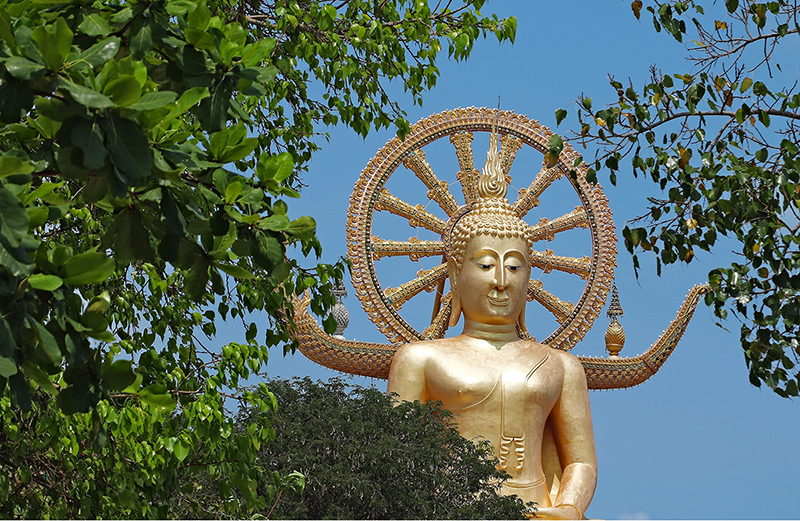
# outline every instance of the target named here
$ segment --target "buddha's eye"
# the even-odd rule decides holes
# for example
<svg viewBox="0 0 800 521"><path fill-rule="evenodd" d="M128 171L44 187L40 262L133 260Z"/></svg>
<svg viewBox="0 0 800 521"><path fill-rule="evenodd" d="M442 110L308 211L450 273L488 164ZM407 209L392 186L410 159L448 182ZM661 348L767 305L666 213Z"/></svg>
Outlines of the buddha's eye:
<svg viewBox="0 0 800 521"><path fill-rule="evenodd" d="M488 270L493 268L493 265L491 264L477 263L477 266L482 269L484 270Z"/></svg>
<svg viewBox="0 0 800 521"><path fill-rule="evenodd" d="M506 268L513 272L515 272L521 269L522 267L523 266L515 265L507 265Z"/></svg>

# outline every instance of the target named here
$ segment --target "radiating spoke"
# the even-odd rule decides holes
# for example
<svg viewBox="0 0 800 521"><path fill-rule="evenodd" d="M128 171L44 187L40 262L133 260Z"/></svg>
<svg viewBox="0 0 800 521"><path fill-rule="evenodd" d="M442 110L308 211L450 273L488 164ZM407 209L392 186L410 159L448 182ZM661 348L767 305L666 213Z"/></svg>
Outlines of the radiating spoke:
<svg viewBox="0 0 800 521"><path fill-rule="evenodd" d="M472 132L464 131L460 131L450 136L450 141L454 145L460 168L460 170L456 175L461 185L466 203L471 203L477 200L477 183L480 173L474 166L472 143L474 136Z"/></svg>
<svg viewBox="0 0 800 521"><path fill-rule="evenodd" d="M536 176L528 188L520 190L518 197L513 206L515 212L519 217L523 217L532 208L539 205L539 197L550 184L563 176L562 170L556 166L549 168L544 167Z"/></svg>
<svg viewBox="0 0 800 521"><path fill-rule="evenodd" d="M538 268L542 269L544 273L549 273L554 269L560 271L579 275L583 279L588 279L591 272L591 259L587 256L580 258L556 256L553 251L548 249L543 252L533 251L531 258L531 265Z"/></svg>
<svg viewBox="0 0 800 521"><path fill-rule="evenodd" d="M565 302L547 291L543 289L543 285L541 281L537 280L530 280L528 287L527 300L530 301L536 300L554 315L555 319L560 323L564 323L572 312L575 306L570 302Z"/></svg>
<svg viewBox="0 0 800 521"><path fill-rule="evenodd" d="M448 215L453 215L457 210L459 206L455 199L448 189L448 185L446 181L439 180L433 171L429 163L426 161L424 151L419 150L410 153L403 163L405 167L413 171L417 176L429 189L427 193L428 198L437 202Z"/></svg>
<svg viewBox="0 0 800 521"><path fill-rule="evenodd" d="M420 258L444 254L444 247L442 241L435 241L419 240L415 237L411 237L408 241L396 241L379 239L378 237L373 237L372 251L373 259L378 260L385 257L408 256L412 261L416 261Z"/></svg>
<svg viewBox="0 0 800 521"><path fill-rule="evenodd" d="M521 139L515 136L508 134L504 134L500 136L501 148L499 154L501 164L501 168L504 174L508 176L518 150L522 147L523 143Z"/></svg>
<svg viewBox="0 0 800 521"><path fill-rule="evenodd" d="M446 294L441 297L441 304L436 313L435 313L430 325L423 331L423 337L428 338L443 338L445 333L449 326L449 319L452 311L451 292L448 291Z"/></svg>
<svg viewBox="0 0 800 521"><path fill-rule="evenodd" d="M400 309L405 302L422 291L424 290L429 292L434 290L439 280L443 278L447 275L447 264L442 264L430 270L420 270L417 274L417 278L403 284L397 288L392 288L388 287L383 291L395 309Z"/></svg>
<svg viewBox="0 0 800 521"><path fill-rule="evenodd" d="M542 218L536 225L532 226L532 231L533 241L548 240L553 240L555 234L578 227L585 228L589 228L589 220L587 212L584 208L580 206L568 214L556 218L551 221L546 218Z"/></svg>
<svg viewBox="0 0 800 521"><path fill-rule="evenodd" d="M377 201L375 205L375 210L384 210L403 217L409 220L409 225L414 228L419 227L425 228L439 234L443 232L445 226L445 222L426 211L422 205L413 206L392 195L385 187L380 193Z"/></svg>

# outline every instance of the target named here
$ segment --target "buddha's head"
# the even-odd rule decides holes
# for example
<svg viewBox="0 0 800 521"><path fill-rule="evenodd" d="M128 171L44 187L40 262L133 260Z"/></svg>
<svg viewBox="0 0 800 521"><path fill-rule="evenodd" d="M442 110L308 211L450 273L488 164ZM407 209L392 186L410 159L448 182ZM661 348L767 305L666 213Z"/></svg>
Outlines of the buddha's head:
<svg viewBox="0 0 800 521"><path fill-rule="evenodd" d="M461 208L449 220L443 238L448 260L448 272L451 285L453 306L449 324L454 327L463 311L467 319L489 324L518 323L525 330L524 315L532 249L532 236L531 227L517 216L505 197L508 188L501 168L497 147L497 134L493 130L486 162L478 183L479 200Z"/></svg>

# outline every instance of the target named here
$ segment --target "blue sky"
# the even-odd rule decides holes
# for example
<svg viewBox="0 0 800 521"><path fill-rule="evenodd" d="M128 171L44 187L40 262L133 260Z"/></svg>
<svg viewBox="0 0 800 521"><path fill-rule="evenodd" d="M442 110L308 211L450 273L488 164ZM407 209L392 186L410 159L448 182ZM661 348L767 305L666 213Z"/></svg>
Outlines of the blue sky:
<svg viewBox="0 0 800 521"><path fill-rule="evenodd" d="M679 347L658 374L636 389L590 393L599 463L599 485L588 516L610 519L629 518L796 518L800 488L797 478L800 459L798 402L780 398L767 389L750 386L739 341L739 324L732 319L718 327L710 310L701 304ZM639 23L632 15L629 0L602 2L565 1L548 3L517 1L489 1L483 11L518 17L517 43L500 46L494 38L478 42L469 61L458 64L441 57L439 85L425 97L424 107L415 107L395 89L411 121L455 107L495 106L499 94L503 108L529 116L554 129L556 108L573 109L558 131L577 127L572 103L582 93L593 98L595 107L612 100L613 93L606 81L610 74L639 86L646 80L650 64L672 72L689 72L684 47L664 34L656 35L646 12ZM364 140L345 128L334 127L311 164L302 198L289 204L293 216L309 214L316 218L326 262L346 254L345 221L349 196L362 168L393 134L384 131ZM635 356L647 349L670 323L692 284L705 282L708 270L730 263L733 256L723 242L714 254L700 254L690 266L670 266L657 278L653 261L643 256L640 279L635 278L630 257L621 244L616 279L625 316L621 320L628 338L622 356ZM618 228L644 211L647 195L658 195L651 183L622 173L616 188L600 175ZM309 376L325 379L336 374L305 359L300 353L284 358L277 349L267 366L271 376ZM344 335L351 339L386 342L366 316L348 284L350 295L345 301L352 319ZM601 356L607 319L602 314L585 340L575 348L574 353ZM404 240L415 233L402 222L383 237ZM419 181L409 174L396 185L422 192ZM421 295L405 306L413 307L419 298L421 315L430 315L430 303ZM487 145L476 140L476 164L482 164ZM354 377L353 382L385 388L385 382ZM797 67L784 63L784 71L796 76ZM564 200L564 214L578 202ZM562 203L555 190L552 197Z"/></svg>

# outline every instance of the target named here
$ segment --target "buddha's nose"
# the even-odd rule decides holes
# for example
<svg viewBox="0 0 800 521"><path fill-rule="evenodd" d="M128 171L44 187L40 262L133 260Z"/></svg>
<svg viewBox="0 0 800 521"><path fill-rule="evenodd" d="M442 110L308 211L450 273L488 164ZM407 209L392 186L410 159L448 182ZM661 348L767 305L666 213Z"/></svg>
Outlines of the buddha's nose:
<svg viewBox="0 0 800 521"><path fill-rule="evenodd" d="M499 264L495 269L495 276L493 280L493 286L497 289L501 291L507 289L507 279L503 265Z"/></svg>

